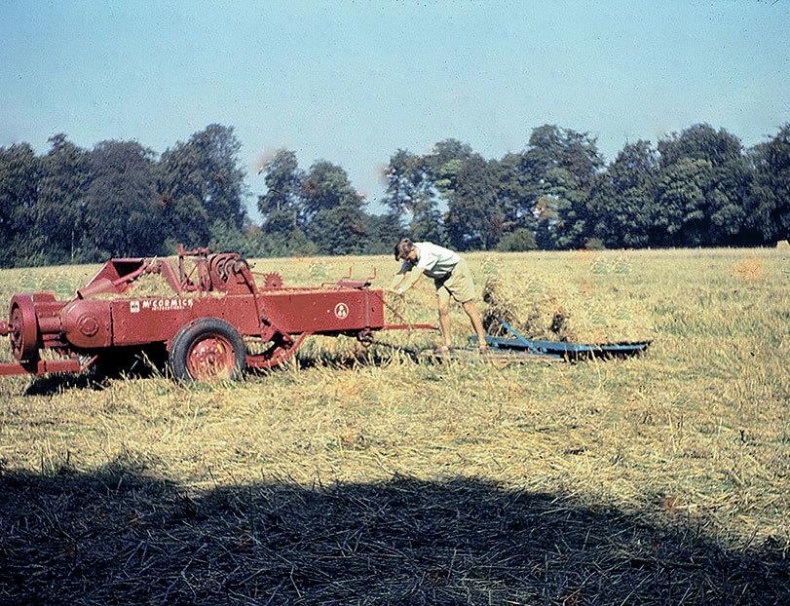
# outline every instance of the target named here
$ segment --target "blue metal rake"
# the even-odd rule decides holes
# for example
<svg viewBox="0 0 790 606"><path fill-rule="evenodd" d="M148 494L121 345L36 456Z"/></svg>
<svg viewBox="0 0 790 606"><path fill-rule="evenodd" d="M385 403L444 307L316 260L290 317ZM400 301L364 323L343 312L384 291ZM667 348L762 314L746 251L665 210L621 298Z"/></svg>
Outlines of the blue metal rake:
<svg viewBox="0 0 790 606"><path fill-rule="evenodd" d="M604 344L582 344L528 339L521 334L507 322L501 320L501 325L511 335L502 337L488 335L484 338L493 351L507 351L549 358L570 360L585 359L600 357L618 357L634 355L644 352L652 341L608 343ZM477 343L477 337L472 335L471 340Z"/></svg>

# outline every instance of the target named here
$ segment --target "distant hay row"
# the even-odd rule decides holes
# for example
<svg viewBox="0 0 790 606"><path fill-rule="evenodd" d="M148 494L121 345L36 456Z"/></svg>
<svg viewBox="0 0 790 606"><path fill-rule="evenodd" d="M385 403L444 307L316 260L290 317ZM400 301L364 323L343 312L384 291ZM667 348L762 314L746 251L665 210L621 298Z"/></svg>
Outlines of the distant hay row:
<svg viewBox="0 0 790 606"><path fill-rule="evenodd" d="M505 321L527 338L544 340L591 344L634 342L652 340L653 328L643 302L631 300L610 287L598 287L590 280L551 283L538 279L533 272L521 272L504 277L500 275L489 276L483 288L482 298L487 305L483 311L484 325L489 334L499 336L505 335L507 331L501 325Z"/></svg>

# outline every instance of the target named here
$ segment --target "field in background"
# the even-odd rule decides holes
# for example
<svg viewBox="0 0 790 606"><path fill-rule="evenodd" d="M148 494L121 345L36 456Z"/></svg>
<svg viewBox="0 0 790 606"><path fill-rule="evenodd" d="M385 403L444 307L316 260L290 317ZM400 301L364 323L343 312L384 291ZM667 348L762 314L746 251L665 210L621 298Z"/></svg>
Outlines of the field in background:
<svg viewBox="0 0 790 606"><path fill-rule="evenodd" d="M617 604L743 603L766 604L790 600L790 379L787 350L790 331L790 250L622 251L467 255L481 291L488 280L508 283L511 293L524 283L524 300L535 297L535 283L570 315L607 309L652 342L646 355L630 359L567 363L418 362L397 347L431 348L438 338L432 333L380 333L381 344L366 350L353 339L311 338L289 366L230 385L181 387L163 377L111 381L99 386L83 380L0 378L0 598L69 596L68 603L98 603L144 596L153 603L210 603L225 592L237 603L486 603ZM379 271L374 285L385 286L398 266L390 257L253 260L254 272L280 272L287 286L332 282L352 270L359 279ZM16 292L44 289L69 297L98 267L0 271L0 301ZM412 322L435 322L433 286L426 280L393 307ZM462 345L471 330L457 305L452 315L456 344Z"/></svg>

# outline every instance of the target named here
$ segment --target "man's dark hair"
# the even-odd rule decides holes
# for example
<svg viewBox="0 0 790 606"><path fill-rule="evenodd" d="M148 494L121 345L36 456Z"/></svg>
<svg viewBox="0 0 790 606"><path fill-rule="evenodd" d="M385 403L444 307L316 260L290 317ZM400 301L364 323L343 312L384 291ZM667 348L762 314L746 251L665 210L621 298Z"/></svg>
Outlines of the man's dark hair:
<svg viewBox="0 0 790 606"><path fill-rule="evenodd" d="M394 250L395 260L401 260L406 259L408 255L414 248L414 243L408 238L402 238L396 246L395 246Z"/></svg>

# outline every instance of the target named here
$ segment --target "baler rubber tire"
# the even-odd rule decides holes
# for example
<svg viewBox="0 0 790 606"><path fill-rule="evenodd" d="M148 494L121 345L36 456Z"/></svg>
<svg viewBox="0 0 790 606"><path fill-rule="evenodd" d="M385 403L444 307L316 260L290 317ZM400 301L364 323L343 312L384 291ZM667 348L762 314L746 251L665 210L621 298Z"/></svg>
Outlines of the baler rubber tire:
<svg viewBox="0 0 790 606"><path fill-rule="evenodd" d="M240 380L246 365L246 348L241 336L233 326L218 318L204 318L196 321L182 329L173 340L168 356L170 368L176 380L187 382L208 382L220 380ZM211 368L217 367L221 372L202 374L198 373L190 359L197 355L194 348L202 341L211 341L221 359L218 366L213 365L214 355L208 362ZM232 352L223 351L228 346ZM232 366L229 364L232 354Z"/></svg>
<svg viewBox="0 0 790 606"><path fill-rule="evenodd" d="M38 359L38 353L37 342L39 338L38 320L32 295L18 295L11 306L9 323L11 338L12 354L19 360L29 361Z"/></svg>

